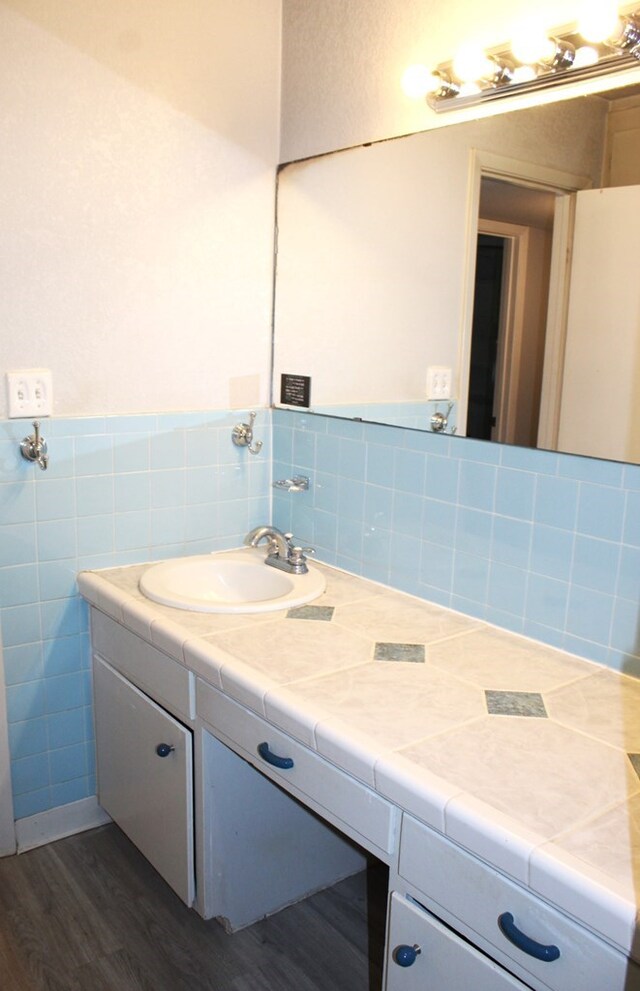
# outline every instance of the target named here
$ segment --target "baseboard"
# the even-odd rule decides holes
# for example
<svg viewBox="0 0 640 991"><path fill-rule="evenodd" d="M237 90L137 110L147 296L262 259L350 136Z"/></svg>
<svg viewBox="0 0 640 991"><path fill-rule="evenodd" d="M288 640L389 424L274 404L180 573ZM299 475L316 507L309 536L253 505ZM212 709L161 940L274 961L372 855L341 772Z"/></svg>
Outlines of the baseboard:
<svg viewBox="0 0 640 991"><path fill-rule="evenodd" d="M17 848L18 854L34 848L77 833L111 822L110 816L98 805L97 797L93 796L28 817L16 820L15 824Z"/></svg>

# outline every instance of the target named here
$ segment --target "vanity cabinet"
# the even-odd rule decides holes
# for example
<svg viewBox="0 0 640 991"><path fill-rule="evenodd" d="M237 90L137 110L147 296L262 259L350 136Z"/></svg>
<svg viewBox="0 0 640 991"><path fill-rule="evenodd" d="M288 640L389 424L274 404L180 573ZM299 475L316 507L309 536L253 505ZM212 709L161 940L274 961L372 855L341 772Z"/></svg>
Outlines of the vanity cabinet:
<svg viewBox="0 0 640 991"><path fill-rule="evenodd" d="M379 792L325 758L312 745L290 735L180 662L184 640L177 644L173 658L148 640L94 608L92 622L99 801L185 902L206 918L216 917L231 933L365 867L369 854L389 865L389 894L384 991L640 991L640 967L604 939L455 842L412 816Z"/></svg>
<svg viewBox="0 0 640 991"><path fill-rule="evenodd" d="M191 907L195 898L193 762L193 743L194 675L174 660L94 608L91 612L98 801L185 903Z"/></svg>
<svg viewBox="0 0 640 991"><path fill-rule="evenodd" d="M193 842L193 802L192 733L97 655L94 660L96 740L99 802L186 904L192 906L195 894Z"/></svg>

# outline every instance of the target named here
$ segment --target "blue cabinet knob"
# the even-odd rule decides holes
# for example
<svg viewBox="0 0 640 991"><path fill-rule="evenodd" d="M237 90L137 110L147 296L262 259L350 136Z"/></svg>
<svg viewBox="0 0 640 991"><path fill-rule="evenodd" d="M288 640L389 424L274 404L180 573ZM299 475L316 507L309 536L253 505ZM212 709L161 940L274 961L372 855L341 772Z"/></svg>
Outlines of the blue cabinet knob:
<svg viewBox="0 0 640 991"><path fill-rule="evenodd" d="M417 957L421 952L421 948L417 945L412 946L405 944L401 944L395 948L392 955L395 963L404 968L412 966L415 962Z"/></svg>
<svg viewBox="0 0 640 991"><path fill-rule="evenodd" d="M156 748L156 753L159 757L164 758L166 757L175 750L175 747L169 744L165 743L159 743Z"/></svg>

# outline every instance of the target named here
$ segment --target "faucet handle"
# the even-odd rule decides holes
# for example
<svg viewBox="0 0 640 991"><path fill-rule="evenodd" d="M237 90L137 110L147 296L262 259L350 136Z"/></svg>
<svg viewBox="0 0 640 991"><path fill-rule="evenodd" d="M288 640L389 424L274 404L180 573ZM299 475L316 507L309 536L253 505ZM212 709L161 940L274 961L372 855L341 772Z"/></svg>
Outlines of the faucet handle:
<svg viewBox="0 0 640 991"><path fill-rule="evenodd" d="M295 568L300 568L306 570L306 556L315 554L315 549L311 547L303 547L290 545L290 549L288 559L290 565Z"/></svg>
<svg viewBox="0 0 640 991"><path fill-rule="evenodd" d="M312 547L302 547L294 544L294 534L290 532L283 535L289 548L289 553L290 561L295 554L296 559L304 559L304 555L307 554L314 555L316 550Z"/></svg>

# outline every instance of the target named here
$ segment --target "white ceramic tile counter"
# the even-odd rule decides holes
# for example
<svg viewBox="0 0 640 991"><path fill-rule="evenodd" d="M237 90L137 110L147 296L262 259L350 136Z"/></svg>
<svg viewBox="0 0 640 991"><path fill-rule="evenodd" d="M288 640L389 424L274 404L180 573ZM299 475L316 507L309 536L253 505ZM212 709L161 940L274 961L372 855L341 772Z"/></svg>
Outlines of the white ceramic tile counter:
<svg viewBox="0 0 640 991"><path fill-rule="evenodd" d="M230 696L376 790L391 801L566 912L627 953L640 960L636 926L640 873L640 682L591 663L327 567L327 590L315 603L289 612L232 616L185 612L149 602L137 589L142 565L80 575L80 591L90 602Z"/></svg>

